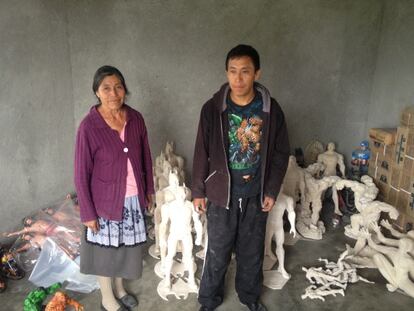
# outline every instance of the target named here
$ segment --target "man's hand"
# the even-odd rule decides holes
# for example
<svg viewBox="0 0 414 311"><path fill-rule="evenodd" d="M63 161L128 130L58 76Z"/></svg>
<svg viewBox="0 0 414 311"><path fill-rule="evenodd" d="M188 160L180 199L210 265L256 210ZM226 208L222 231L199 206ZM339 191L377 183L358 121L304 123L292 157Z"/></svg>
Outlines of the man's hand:
<svg viewBox="0 0 414 311"><path fill-rule="evenodd" d="M271 197L265 195L262 210L264 212L270 212L272 209L275 203L275 199Z"/></svg>
<svg viewBox="0 0 414 311"><path fill-rule="evenodd" d="M87 227L92 230L92 232L96 234L99 230L98 224L97 220L92 220L90 221L82 223Z"/></svg>
<svg viewBox="0 0 414 311"><path fill-rule="evenodd" d="M205 213L206 209L206 205L205 198L194 198L193 201L194 209L197 213L201 215L201 214Z"/></svg>

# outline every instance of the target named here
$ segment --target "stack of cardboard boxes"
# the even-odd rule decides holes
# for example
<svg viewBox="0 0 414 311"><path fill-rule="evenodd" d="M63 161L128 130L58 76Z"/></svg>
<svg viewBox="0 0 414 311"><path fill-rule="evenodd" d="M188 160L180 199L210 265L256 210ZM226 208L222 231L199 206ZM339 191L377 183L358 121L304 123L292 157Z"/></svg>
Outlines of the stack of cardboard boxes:
<svg viewBox="0 0 414 311"><path fill-rule="evenodd" d="M409 107L402 112L399 129L369 129L371 156L368 173L373 179L380 191L380 199L397 208L400 212L400 216L395 224L405 230L408 224L414 225L414 107Z"/></svg>

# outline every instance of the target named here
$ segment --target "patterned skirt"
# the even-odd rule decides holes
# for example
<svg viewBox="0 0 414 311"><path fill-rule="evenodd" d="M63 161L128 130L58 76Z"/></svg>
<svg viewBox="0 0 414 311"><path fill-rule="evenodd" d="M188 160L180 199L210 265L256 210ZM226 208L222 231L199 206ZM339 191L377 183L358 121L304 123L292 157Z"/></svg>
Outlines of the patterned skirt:
<svg viewBox="0 0 414 311"><path fill-rule="evenodd" d="M98 217L99 232L94 233L88 228L86 232L86 241L93 244L107 247L134 246L142 243L146 241L146 230L144 217L139 203L138 196L134 196L125 198L123 212L123 217L121 221L114 221L105 219L101 217Z"/></svg>

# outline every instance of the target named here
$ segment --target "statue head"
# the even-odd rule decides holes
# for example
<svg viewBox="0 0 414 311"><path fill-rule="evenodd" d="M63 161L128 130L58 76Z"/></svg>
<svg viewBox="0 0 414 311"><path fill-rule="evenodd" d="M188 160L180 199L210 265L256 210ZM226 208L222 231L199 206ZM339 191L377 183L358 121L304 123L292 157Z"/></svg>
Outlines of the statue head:
<svg viewBox="0 0 414 311"><path fill-rule="evenodd" d="M333 142L329 142L327 145L327 150L330 151L334 151L335 149L335 144Z"/></svg>

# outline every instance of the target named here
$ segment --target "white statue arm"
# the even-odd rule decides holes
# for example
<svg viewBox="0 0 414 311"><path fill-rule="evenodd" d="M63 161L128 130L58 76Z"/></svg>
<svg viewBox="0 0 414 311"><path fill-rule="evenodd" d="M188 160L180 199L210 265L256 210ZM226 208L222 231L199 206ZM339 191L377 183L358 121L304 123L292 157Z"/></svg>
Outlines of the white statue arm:
<svg viewBox="0 0 414 311"><path fill-rule="evenodd" d="M343 178L345 178L345 167L343 157L343 155L339 154L338 155L338 162L339 168Z"/></svg>
<svg viewBox="0 0 414 311"><path fill-rule="evenodd" d="M197 245L201 245L203 233L203 226L201 221L199 217L200 217L198 213L193 210L192 205L191 203L192 216L196 233L196 237L195 244Z"/></svg>
<svg viewBox="0 0 414 311"><path fill-rule="evenodd" d="M304 173L301 169L300 176L299 187L301 195L301 203L302 207L304 206L305 202L306 189L306 185L305 180Z"/></svg>
<svg viewBox="0 0 414 311"><path fill-rule="evenodd" d="M380 226L375 222L373 222L370 224L370 228L372 228L376 234L379 241L384 244L387 245L391 246L398 247L399 243L399 241L394 239L391 239L387 238L382 234Z"/></svg>
<svg viewBox="0 0 414 311"><path fill-rule="evenodd" d="M393 236L397 238L404 238L406 235L393 228L391 224L390 224L388 220L383 219L380 224L389 231L392 235Z"/></svg>
<svg viewBox="0 0 414 311"><path fill-rule="evenodd" d="M160 253L162 261L166 256L167 254L167 233L168 223L170 216L168 210L168 204L165 204L161 206L161 221L159 227L159 237Z"/></svg>
<svg viewBox="0 0 414 311"><path fill-rule="evenodd" d="M372 239L371 235L368 231L367 229L363 229L359 230L362 231L366 238L369 246L373 249L381 253L389 255L392 254L395 249L395 248L390 247L388 246L384 246L376 244Z"/></svg>

